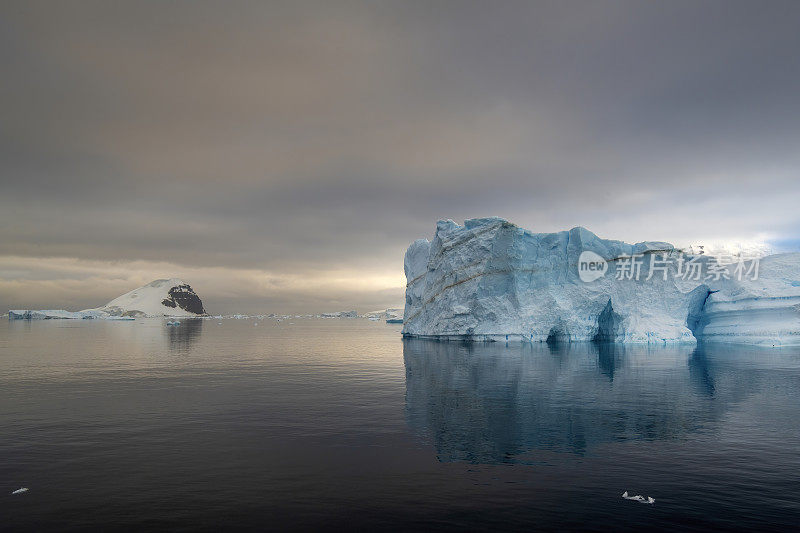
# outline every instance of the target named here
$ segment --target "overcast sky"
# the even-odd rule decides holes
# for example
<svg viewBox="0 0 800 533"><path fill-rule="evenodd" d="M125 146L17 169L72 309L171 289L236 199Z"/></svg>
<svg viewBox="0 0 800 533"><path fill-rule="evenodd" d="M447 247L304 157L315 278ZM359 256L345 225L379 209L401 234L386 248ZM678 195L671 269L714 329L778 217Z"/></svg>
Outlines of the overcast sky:
<svg viewBox="0 0 800 533"><path fill-rule="evenodd" d="M800 1L589 2L329 1L320 2L2 2L0 15L0 307L77 309L101 304L154 278L179 276L193 285L211 312L369 310L402 304L404 250L413 239L431 236L437 219L501 216L534 231L555 231L581 225L608 239L686 241L760 241L796 245L800 225Z"/></svg>

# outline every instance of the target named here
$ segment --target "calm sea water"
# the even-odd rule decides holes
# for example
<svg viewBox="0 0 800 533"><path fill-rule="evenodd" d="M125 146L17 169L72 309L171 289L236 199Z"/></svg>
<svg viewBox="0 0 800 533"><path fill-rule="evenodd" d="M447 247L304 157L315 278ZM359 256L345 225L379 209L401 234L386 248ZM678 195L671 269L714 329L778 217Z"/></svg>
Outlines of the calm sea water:
<svg viewBox="0 0 800 533"><path fill-rule="evenodd" d="M162 320L0 322L0 530L92 530L491 530L584 529L593 530L713 529L790 530L800 525L800 351L725 347L665 348L577 345L567 346L440 343L400 339L400 326L355 319L329 320L295 319L292 324L246 320L185 320L179 328L167 328ZM620 498L622 491L656 498L654 506ZM10 495L18 487L30 487L29 493Z"/></svg>

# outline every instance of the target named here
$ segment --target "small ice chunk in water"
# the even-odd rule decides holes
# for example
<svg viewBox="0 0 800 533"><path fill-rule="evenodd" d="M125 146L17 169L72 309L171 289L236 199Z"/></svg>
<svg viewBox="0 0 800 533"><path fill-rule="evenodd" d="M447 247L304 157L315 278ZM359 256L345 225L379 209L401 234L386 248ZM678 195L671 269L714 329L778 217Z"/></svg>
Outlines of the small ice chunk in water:
<svg viewBox="0 0 800 533"><path fill-rule="evenodd" d="M20 494L28 491L30 490L26 487L22 487L12 492L11 494Z"/></svg>
<svg viewBox="0 0 800 533"><path fill-rule="evenodd" d="M629 496L626 490L622 495L623 498L630 500L636 501L640 503L652 504L656 501L651 496L646 498L640 495L633 496Z"/></svg>

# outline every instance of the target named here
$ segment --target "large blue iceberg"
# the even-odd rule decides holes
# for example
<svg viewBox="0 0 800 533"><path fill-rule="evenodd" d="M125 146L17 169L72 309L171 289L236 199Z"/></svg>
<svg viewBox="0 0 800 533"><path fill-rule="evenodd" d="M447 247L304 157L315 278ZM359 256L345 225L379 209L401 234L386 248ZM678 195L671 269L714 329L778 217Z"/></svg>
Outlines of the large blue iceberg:
<svg viewBox="0 0 800 533"><path fill-rule="evenodd" d="M694 343L699 339L777 345L800 344L800 254L785 254L727 264L714 257L687 254L665 242L644 242L633 244L600 238L587 229L578 227L555 233L533 233L498 217L467 220L463 226L449 220L438 222L433 240L421 239L412 243L405 254L406 298L403 333L407 336L451 340L489 340L537 342L609 341L635 343Z"/></svg>

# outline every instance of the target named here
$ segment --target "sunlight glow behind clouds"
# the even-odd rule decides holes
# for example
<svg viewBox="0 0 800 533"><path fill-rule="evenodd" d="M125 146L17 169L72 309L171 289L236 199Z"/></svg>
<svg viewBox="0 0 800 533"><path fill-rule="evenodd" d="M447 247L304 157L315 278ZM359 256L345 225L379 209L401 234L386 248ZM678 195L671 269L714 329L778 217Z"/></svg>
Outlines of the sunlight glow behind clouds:
<svg viewBox="0 0 800 533"><path fill-rule="evenodd" d="M262 313L278 310L305 313L351 309L355 296L361 310L396 307L402 304L405 281L402 272L368 272L356 270L310 271L303 274L271 274L265 271L216 267L190 268L174 264L142 261L124 262L108 262L67 258L37 258L0 256L0 295L18 295L6 302L9 308L51 308L54 301L71 310L77 310L101 306L111 299L108 295L119 295L159 278L178 277L188 281L203 300L206 308L211 313L243 312Z"/></svg>

